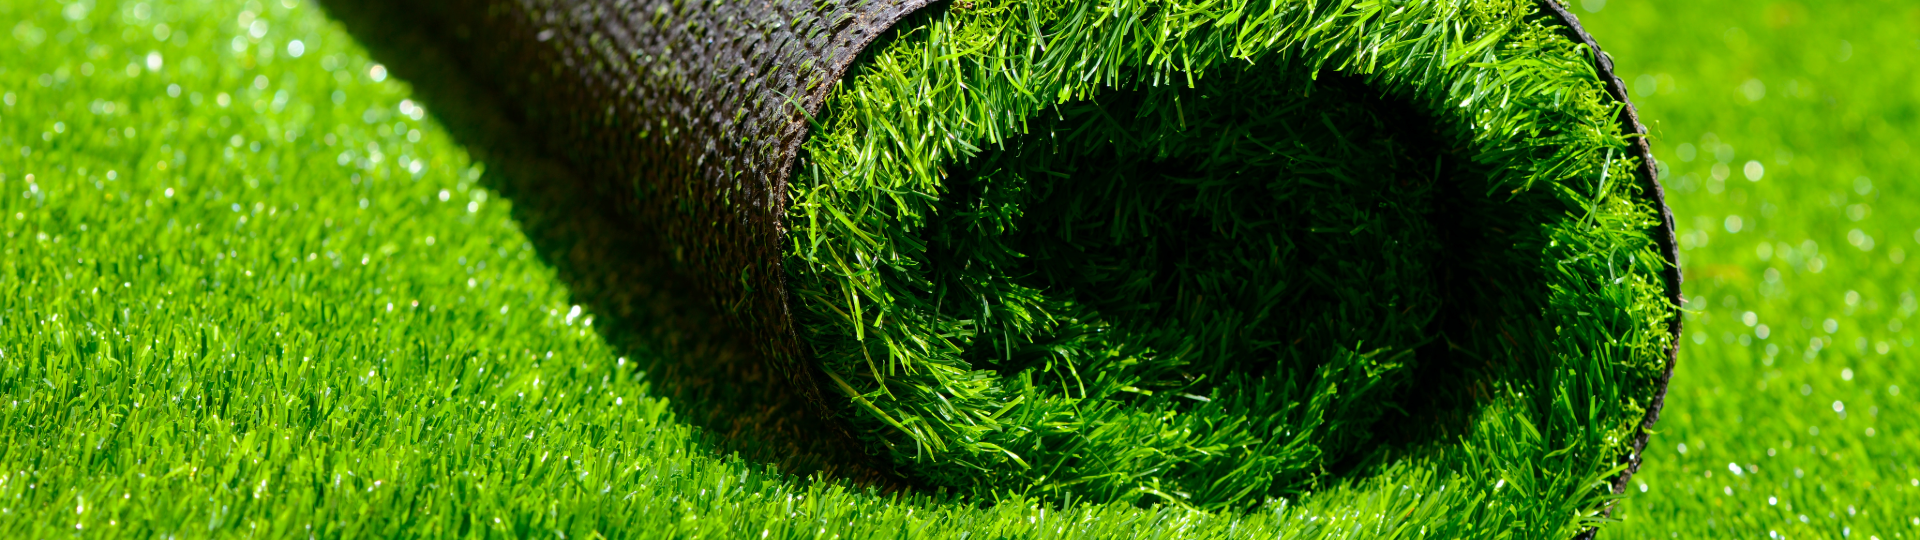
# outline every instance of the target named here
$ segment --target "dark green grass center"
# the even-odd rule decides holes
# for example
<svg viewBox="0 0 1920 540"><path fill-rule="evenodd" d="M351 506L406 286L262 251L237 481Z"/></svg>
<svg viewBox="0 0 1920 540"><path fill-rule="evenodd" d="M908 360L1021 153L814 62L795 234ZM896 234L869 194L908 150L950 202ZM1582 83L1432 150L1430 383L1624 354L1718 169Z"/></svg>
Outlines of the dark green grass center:
<svg viewBox="0 0 1920 540"><path fill-rule="evenodd" d="M1330 88L1301 97L1310 87L1265 70L1214 79L1194 89L1157 88L1114 92L1045 112L1028 134L975 158L929 233L937 285L990 301L979 305L958 301L946 309L952 316L990 321L994 303L1048 314L1028 328L986 324L967 352L975 367L991 366L1008 375L1036 367L1056 375L1049 384L1073 395L1087 391L1064 366L1132 361L1144 389L1191 392L1239 374L1293 379L1341 351L1374 354L1376 371L1392 379L1405 354L1429 339L1427 329L1440 305L1429 263L1438 245L1432 214L1436 183L1458 171L1436 158L1430 140L1400 128L1425 122L1370 108L1362 93Z"/></svg>
<svg viewBox="0 0 1920 540"><path fill-rule="evenodd" d="M1040 389L1074 398L1118 401L1188 411L1197 402L1227 401L1226 417L1266 419L1265 431L1313 431L1306 444L1287 451L1279 492L1302 492L1317 473L1375 460L1398 444L1432 439L1471 416L1472 400L1456 389L1481 377L1473 361L1471 327L1483 318L1510 319L1467 296L1450 306L1446 292L1456 279L1486 280L1502 246L1486 246L1485 224L1459 215L1501 213L1500 204L1483 196L1487 174L1441 147L1432 119L1352 79L1332 73L1311 81L1294 70L1273 67L1221 74L1191 88L1169 86L1114 91L1052 108L1030 122L1028 132L974 158L956 176L927 233L934 302L943 317L982 322L964 354L971 367L1014 378L1029 372ZM1540 288L1538 278L1504 282L1502 289ZM1239 393L1291 398L1250 401Z"/></svg>

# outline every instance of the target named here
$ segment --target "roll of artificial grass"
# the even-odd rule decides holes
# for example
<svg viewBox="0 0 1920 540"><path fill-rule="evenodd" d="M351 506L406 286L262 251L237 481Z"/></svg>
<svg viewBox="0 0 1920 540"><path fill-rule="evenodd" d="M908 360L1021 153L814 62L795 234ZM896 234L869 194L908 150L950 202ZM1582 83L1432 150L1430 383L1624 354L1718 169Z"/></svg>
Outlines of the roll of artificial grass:
<svg viewBox="0 0 1920 540"><path fill-rule="evenodd" d="M917 483L969 494L1237 509L1332 489L1415 457L1439 464L1510 458L1486 430L1492 417L1551 446L1564 494L1583 505L1624 486L1660 406L1679 334L1679 278L1670 221L1641 128L1606 58L1558 3L1511 0L1157 2L1056 0L675 2L430 0L405 5L335 0L328 7L364 28L382 20L431 37L537 146L628 203L639 234L658 235L663 251L738 331L865 447Z"/></svg>

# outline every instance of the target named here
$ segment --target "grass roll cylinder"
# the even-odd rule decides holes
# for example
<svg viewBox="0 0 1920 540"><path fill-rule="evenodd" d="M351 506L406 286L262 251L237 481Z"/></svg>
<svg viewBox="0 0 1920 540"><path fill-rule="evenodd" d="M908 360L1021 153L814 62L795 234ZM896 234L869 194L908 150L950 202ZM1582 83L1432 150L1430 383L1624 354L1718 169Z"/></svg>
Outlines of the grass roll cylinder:
<svg viewBox="0 0 1920 540"><path fill-rule="evenodd" d="M1598 468L1625 454L1655 395L1672 342L1670 263L1655 237L1663 232L1660 204L1640 178L1642 160L1584 46L1534 4L1424 2L1371 6L976 1L907 21L850 73L820 115L793 183L786 261L802 334L839 390L853 402L856 429L920 476L980 493L1011 488L1100 500L1162 501L1217 507L1304 494L1426 446L1461 438L1490 403L1532 394L1541 414L1588 398L1606 404L1558 430L1600 432L1616 444L1588 447Z"/></svg>
<svg viewBox="0 0 1920 540"><path fill-rule="evenodd" d="M1370 3L1287 0L1226 2L968 0L946 3L679 2L636 5L425 2L397 19L435 20L468 76L516 107L510 115L552 153L630 201L636 222L722 312L860 445L918 483L991 501L1011 497L1240 509L1397 485L1430 489L1459 508L1574 527L1593 516L1630 471L1663 395L1677 341L1679 284L1670 224L1640 128L1606 60L1560 5L1520 0L1416 0Z"/></svg>

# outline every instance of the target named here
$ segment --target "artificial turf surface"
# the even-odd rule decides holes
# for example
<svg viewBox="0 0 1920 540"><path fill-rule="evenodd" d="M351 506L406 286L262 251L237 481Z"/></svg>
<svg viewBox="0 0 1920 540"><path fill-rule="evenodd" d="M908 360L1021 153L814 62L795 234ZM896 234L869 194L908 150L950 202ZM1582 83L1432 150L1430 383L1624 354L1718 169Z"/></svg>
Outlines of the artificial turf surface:
<svg viewBox="0 0 1920 540"><path fill-rule="evenodd" d="M1019 499L984 508L939 499L878 494L847 483L786 478L755 460L721 456L626 364L648 353L597 333L613 315L575 311L567 283L465 154L310 5L295 2L190 4L4 2L0 72L0 384L0 537L45 537L70 531L103 536L375 535L628 536L946 537L1162 535L1166 537L1394 535L1436 531L1352 526L1411 511L1412 522L1447 522L1379 486L1251 514L1202 515L1171 507L1083 506L1048 511ZM1617 0L1586 16L1621 64L1668 163L1694 306L1667 412L1634 489L1603 536L1911 537L1920 531L1912 392L1906 319L1916 310L1904 262L1920 207L1903 201L1918 94L1908 85L1920 12L1894 3L1826 10L1785 3L1654 6Z"/></svg>
<svg viewBox="0 0 1920 540"><path fill-rule="evenodd" d="M1602 534L1632 537L1916 538L1920 536L1920 360L1914 339L1920 241L1920 162L1913 149L1920 136L1920 6L1907 2L1674 2L1614 0L1586 2L1583 19L1619 63L1668 173L1668 197L1678 221L1690 314L1665 412L1632 488L1617 512L1623 522Z"/></svg>

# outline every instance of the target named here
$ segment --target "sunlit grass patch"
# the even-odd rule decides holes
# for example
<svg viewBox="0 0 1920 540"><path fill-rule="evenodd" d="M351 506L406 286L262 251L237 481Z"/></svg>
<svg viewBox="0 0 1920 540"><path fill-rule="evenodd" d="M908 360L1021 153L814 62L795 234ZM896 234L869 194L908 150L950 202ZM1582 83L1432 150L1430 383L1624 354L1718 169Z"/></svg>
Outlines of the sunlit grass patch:
<svg viewBox="0 0 1920 540"><path fill-rule="evenodd" d="M1914 157L1916 89L1911 80L1920 57L1920 8L1908 3L1693 2L1675 3L1611 0L1586 3L1600 11L1582 15L1619 62L1666 166L1688 280L1687 335L1661 425L1619 515L1626 522L1607 533L1628 537L1914 538L1920 534L1920 407L1914 399L1920 362L1914 348L1916 228L1920 228L1920 192L1911 180L1920 163Z"/></svg>

